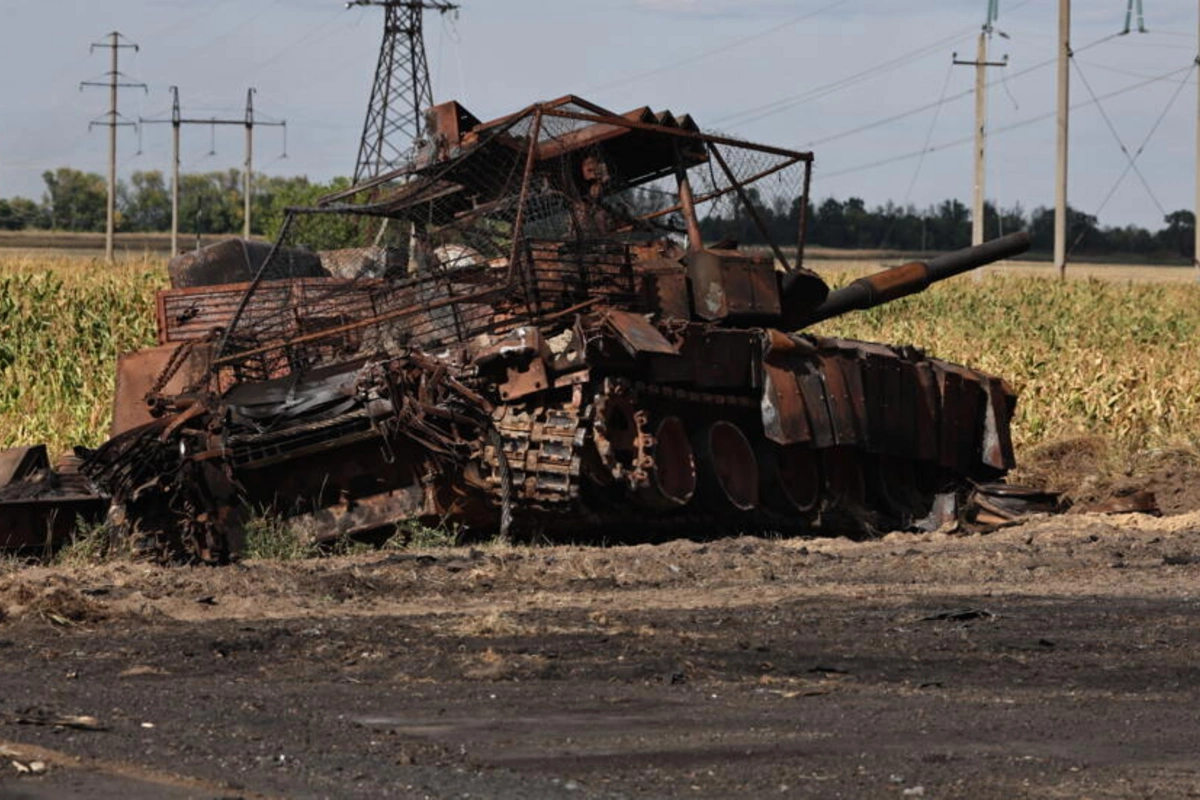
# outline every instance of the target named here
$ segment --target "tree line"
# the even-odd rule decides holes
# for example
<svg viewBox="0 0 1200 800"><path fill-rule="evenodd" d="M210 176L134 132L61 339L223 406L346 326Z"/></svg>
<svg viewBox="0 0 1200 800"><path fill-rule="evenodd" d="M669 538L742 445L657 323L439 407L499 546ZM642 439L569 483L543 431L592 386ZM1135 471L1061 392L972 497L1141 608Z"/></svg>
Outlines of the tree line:
<svg viewBox="0 0 1200 800"><path fill-rule="evenodd" d="M928 251L957 249L971 243L971 211L956 198L922 208L888 202L870 209L861 198L852 197L844 201L831 197L808 205L807 243L838 248ZM36 229L97 232L104 231L107 191L103 176L62 167L42 174L46 189L40 202L20 197L0 200L0 230ZM1166 215L1161 228L1151 231L1136 225L1100 226L1095 216L1068 209L1068 242L1076 256L1134 256L1146 259L1193 259L1195 218L1193 212L1181 209ZM180 176L180 230L185 233L240 234L243 221L242 175L238 169ZM721 210L701 221L706 238L721 238L732 230L739 243L765 244L758 222L778 243L794 242L799 228L799 199L764 198L751 186L747 193L758 211L759 222L737 204L724 204ZM170 230L170 184L161 171L138 171L117 185L117 231L154 232ZM313 204L320 196L350 185L346 177L319 184L304 176L284 177L255 175L252 233L271 237L279 229L286 206ZM1019 204L1006 208L985 204L985 239L1022 229L1031 232L1034 251L1050 252L1053 248L1054 210L1040 206L1028 212Z"/></svg>
<svg viewBox="0 0 1200 800"><path fill-rule="evenodd" d="M808 206L806 243L815 245L854 249L890 249L912 251L944 251L968 246L971 241L971 210L954 198L920 209L912 205L900 206L890 202L869 209L861 198L853 197L843 201L831 197ZM1067 244L1075 256L1133 256L1143 259L1193 259L1195 218L1192 211L1178 210L1166 215L1161 229L1153 232L1136 225L1100 226L1096 217L1068 207ZM985 240L1024 229L1030 231L1033 251L1052 252L1054 244L1054 209L1040 206L1028 212L1019 204L1004 209L985 202ZM748 192L762 225L774 240L783 244L797 241L800 201L777 197L766 201L751 188ZM723 215L702 219L701 229L706 238L717 238L733 230L738 243L757 244L766 243L758 222L739 205L730 207L727 203Z"/></svg>
<svg viewBox="0 0 1200 800"><path fill-rule="evenodd" d="M106 228L107 180L101 175L62 167L42 174L46 189L40 202L20 197L0 200L0 230L37 229L76 232L101 232ZM241 234L244 219L243 174L238 169L180 175L180 231L185 233L218 234ZM117 186L115 226L118 232L162 232L171 229L171 196L169 180L158 170L133 172L128 181L120 180ZM255 174L252 221L253 234L272 236L279 228L286 206L311 205L322 195L350 185L345 177L326 183L311 182L307 177L280 177Z"/></svg>

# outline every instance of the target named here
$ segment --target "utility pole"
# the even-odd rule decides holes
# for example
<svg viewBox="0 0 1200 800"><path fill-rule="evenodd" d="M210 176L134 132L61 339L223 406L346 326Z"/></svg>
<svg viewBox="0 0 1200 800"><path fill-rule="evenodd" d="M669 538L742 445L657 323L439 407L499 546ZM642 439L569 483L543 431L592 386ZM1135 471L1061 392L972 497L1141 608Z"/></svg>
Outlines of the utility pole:
<svg viewBox="0 0 1200 800"><path fill-rule="evenodd" d="M985 221L984 206L985 202L987 101L986 96L987 83L986 78L986 67L1007 67L1007 56L1001 61L988 61L987 56L990 24L979 34L976 60L970 61L960 60L955 56L952 62L956 65L967 65L976 67L975 100L975 133L974 188L972 222L972 245L978 245L983 242L985 234Z"/></svg>
<svg viewBox="0 0 1200 800"><path fill-rule="evenodd" d="M987 87L986 71L988 67L1007 67L1007 55L999 62L988 62L988 46L993 30L993 24L998 14L998 0L990 0L988 11L988 17L978 36L977 55L974 61L959 60L955 52L951 58L954 65L974 66L976 70L975 93L974 191L972 218L972 245L982 244L985 236L986 131L987 103L986 93ZM976 271L977 280L982 278L981 271Z"/></svg>
<svg viewBox="0 0 1200 800"><path fill-rule="evenodd" d="M1057 136L1054 262L1059 278L1065 279L1067 252L1066 248L1068 203L1067 198L1068 168L1069 100L1069 65L1072 55L1070 45L1070 0L1059 0L1059 48L1057 70Z"/></svg>
<svg viewBox="0 0 1200 800"><path fill-rule="evenodd" d="M80 84L81 91L84 87L108 87L110 96L110 104L106 123L89 122L89 130L97 124L106 124L109 128L109 153L106 222L106 262L112 263L114 258L115 201L116 197L116 131L119 126L133 125L133 122L121 122L118 110L118 96L120 88L141 88L148 92L148 87L144 83L121 80L125 77L119 70L119 50L126 49L138 50L137 44L130 42L123 42L124 37L115 30L108 35L108 41L91 44L90 51L94 52L97 47L108 48L111 52L111 61L107 82L85 81Z"/></svg>
<svg viewBox="0 0 1200 800"><path fill-rule="evenodd" d="M354 185L368 180L401 165L415 142L419 141L424 133L423 112L434 103L423 37L423 15L425 10L435 10L445 14L460 8L457 4L435 0L350 0L345 6L379 6L385 10L384 32L354 173Z"/></svg>
<svg viewBox="0 0 1200 800"><path fill-rule="evenodd" d="M171 90L173 98L171 119L140 119L141 124L169 123L173 126L171 250L173 255L178 254L180 162L180 134L182 125L206 125L214 128L219 125L239 125L245 128L245 144L243 185L244 205L243 238L250 238L253 182L252 176L253 158L253 129L257 126L283 127L286 154L286 120L271 122L258 120L254 115L253 100L256 88L248 88L245 115L241 118L218 119L214 117L206 119L196 118L184 118L181 112L178 87L172 85Z"/></svg>
<svg viewBox="0 0 1200 800"><path fill-rule="evenodd" d="M253 151L253 128L255 123L253 108L253 99L256 89L252 87L247 90L247 97L244 123L245 127L245 144L244 181L244 214L243 239L249 239L251 234L251 214Z"/></svg>
<svg viewBox="0 0 1200 800"><path fill-rule="evenodd" d="M1196 143L1196 177L1194 215L1194 240L1193 265L1200 271L1200 82L1198 82L1197 106ZM1200 12L1198 12L1198 37L1200 37ZM1195 61L1200 66L1200 53Z"/></svg>

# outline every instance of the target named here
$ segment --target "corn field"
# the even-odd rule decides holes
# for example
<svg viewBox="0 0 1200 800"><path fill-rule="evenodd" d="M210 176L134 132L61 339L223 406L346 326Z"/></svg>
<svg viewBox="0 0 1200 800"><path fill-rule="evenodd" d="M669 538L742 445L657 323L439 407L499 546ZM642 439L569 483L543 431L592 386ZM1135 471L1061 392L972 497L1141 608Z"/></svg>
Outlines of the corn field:
<svg viewBox="0 0 1200 800"><path fill-rule="evenodd" d="M0 447L44 442L54 454L78 444L93 446L105 440L110 424L117 354L155 343L154 292L166 285L164 266L144 260L129 260L111 266L98 259L0 255Z"/></svg>
<svg viewBox="0 0 1200 800"><path fill-rule="evenodd" d="M1018 451L1066 437L1085 434L1105 437L1116 457L1158 448L1195 449L1200 435L1200 286L1183 283L1119 283L1091 279L1060 281L992 273L981 284L966 276L934 287L923 294L879 308L822 323L817 330L824 334L917 345L933 355L1005 376L1020 394L1015 425ZM44 442L56 453L78 444L93 446L104 440L110 425L116 354L154 344L153 294L166 285L165 264L157 257L135 257L110 267L99 260L74 256L0 255L0 446ZM835 281L842 284L851 277L841 273Z"/></svg>

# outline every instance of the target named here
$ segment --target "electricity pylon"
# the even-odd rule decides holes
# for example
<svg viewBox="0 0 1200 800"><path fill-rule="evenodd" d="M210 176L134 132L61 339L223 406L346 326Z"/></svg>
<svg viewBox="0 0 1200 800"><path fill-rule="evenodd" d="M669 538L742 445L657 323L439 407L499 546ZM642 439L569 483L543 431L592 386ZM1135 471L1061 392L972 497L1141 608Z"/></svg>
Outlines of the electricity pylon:
<svg viewBox="0 0 1200 800"><path fill-rule="evenodd" d="M414 144L424 134L423 110L434 103L423 37L423 15L425 10L436 10L443 14L459 9L456 4L434 0L350 0L346 6L379 6L385 10L385 24L377 66L354 173L354 184L360 183L402 165Z"/></svg>

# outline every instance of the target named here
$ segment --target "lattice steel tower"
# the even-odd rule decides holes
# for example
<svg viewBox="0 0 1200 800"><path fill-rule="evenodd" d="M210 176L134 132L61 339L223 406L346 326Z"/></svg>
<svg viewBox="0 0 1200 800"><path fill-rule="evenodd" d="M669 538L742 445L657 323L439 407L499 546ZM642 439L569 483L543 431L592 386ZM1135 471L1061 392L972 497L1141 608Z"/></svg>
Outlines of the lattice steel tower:
<svg viewBox="0 0 1200 800"><path fill-rule="evenodd" d="M423 37L423 13L427 9L446 13L460 8L456 4L431 0L351 0L346 6L379 6L385 9L385 27L354 174L354 183L367 180L402 164L414 141L420 139L424 131L423 110L434 103Z"/></svg>

